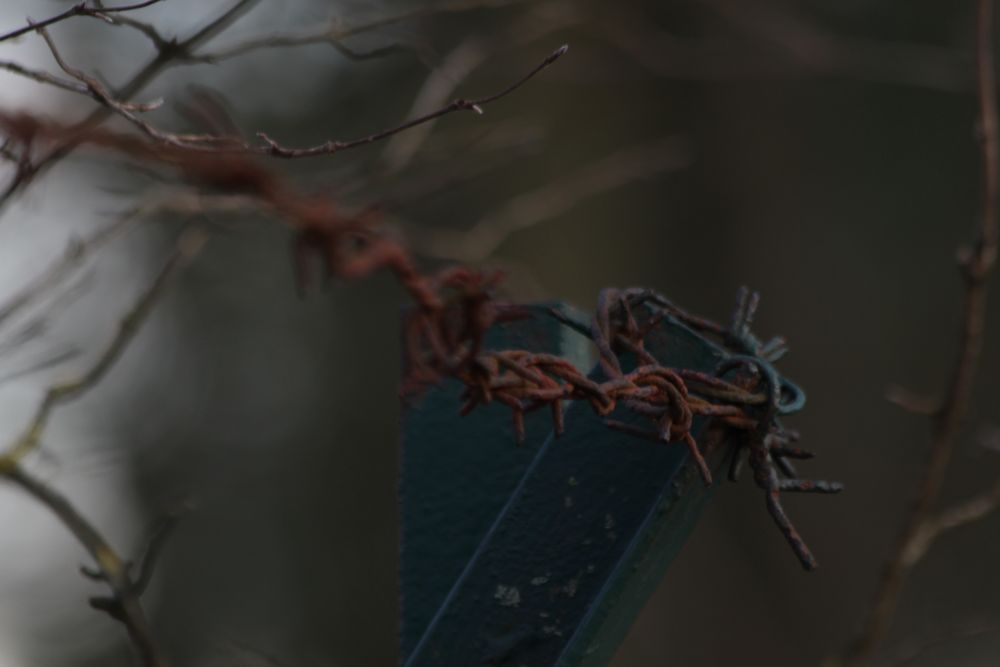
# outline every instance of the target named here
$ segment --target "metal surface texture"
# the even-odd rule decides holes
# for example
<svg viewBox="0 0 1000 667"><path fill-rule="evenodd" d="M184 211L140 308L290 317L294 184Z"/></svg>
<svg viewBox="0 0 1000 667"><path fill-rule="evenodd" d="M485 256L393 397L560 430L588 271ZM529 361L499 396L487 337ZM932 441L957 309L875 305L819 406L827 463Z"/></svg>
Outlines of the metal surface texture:
<svg viewBox="0 0 1000 667"><path fill-rule="evenodd" d="M509 408L498 404L486 406L463 418L459 417L463 384L453 378L424 393L404 399L400 486L401 504L401 540L400 575L401 582L400 647L402 656L410 653L550 433L552 424L546 412L536 412L526 415L524 443L516 447ZM548 315L551 306L571 315L570 309L549 303L526 307L530 318L495 324L486 335L486 347L493 349L527 349L558 355L586 368L593 363L589 342Z"/></svg>
<svg viewBox="0 0 1000 667"><path fill-rule="evenodd" d="M403 437L402 654L406 667L497 665L535 667L605 665L690 531L710 493L683 443L654 443L608 429L605 419L583 401L575 401L567 411L564 436L554 438L549 424L528 415L526 446L519 449L511 443L508 412L487 410L460 421L455 414L457 387L446 383L432 390L406 412ZM712 374L729 355L719 346L667 314L645 337L645 349L664 365ZM533 330L545 341L557 341L546 331L554 319L537 317L507 325L507 332ZM621 405L609 416L620 424L637 428L647 423L642 415ZM706 457L715 472L724 464L724 447L715 447ZM705 419L698 416L690 428L706 450ZM486 347L510 345L510 341L493 338ZM590 377L603 380L605 373L597 368Z"/></svg>

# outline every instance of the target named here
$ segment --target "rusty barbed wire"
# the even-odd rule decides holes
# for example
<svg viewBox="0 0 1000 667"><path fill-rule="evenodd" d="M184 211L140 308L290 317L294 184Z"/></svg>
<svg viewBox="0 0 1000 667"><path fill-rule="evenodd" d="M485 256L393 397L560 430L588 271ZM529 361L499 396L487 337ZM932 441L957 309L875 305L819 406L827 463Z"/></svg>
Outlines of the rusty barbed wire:
<svg viewBox="0 0 1000 667"><path fill-rule="evenodd" d="M760 296L742 288L730 327L688 313L651 289L603 289L589 327L563 320L592 339L598 350L603 379L594 379L561 357L524 350L485 350L485 335L495 323L527 316L524 308L498 300L495 293L504 276L498 272L455 266L428 273L421 270L411 252L381 224L376 209L344 214L330 197L300 192L251 155L205 144L197 150L173 143L103 129L68 126L29 115L0 113L0 130L26 156L40 144L87 144L121 153L131 158L177 169L185 179L200 187L249 195L294 230L293 263L300 293L310 287L312 261L318 257L328 278L359 279L383 270L390 271L415 304L402 324L406 363L402 390L409 393L448 377L465 385L462 415L494 400L510 408L516 440L524 440L524 414L547 407L551 411L556 435L563 433L565 401L584 401L613 429L661 443L679 443L687 448L706 485L712 484L712 474L692 433L695 416L709 418L743 434L744 442L733 448L734 461L746 449L756 483L766 492L767 508L804 567L811 570L817 563L783 512L778 498L782 491L839 492L840 484L798 480L788 459L809 457L808 453L786 447L790 439L776 418L799 409L805 398L800 390L776 373L770 364L786 352L783 338L761 341L750 330ZM727 352L727 359L714 375L691 369L662 366L644 347L644 338L669 317L716 341ZM609 418L619 406L651 423L649 430ZM638 366L626 372L618 354L632 353ZM737 368L740 376L730 381L723 377Z"/></svg>

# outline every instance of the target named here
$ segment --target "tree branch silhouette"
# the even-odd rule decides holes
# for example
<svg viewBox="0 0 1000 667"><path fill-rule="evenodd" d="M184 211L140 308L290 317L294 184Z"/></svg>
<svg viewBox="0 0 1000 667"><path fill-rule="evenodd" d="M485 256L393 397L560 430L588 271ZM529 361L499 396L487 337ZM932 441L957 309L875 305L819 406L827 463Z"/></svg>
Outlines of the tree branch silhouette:
<svg viewBox="0 0 1000 667"><path fill-rule="evenodd" d="M979 137L983 161L983 195L982 210L972 244L959 252L959 262L964 285L962 326L957 356L944 398L930 414L931 448L924 467L923 477L901 535L885 565L876 595L864 627L845 654L843 664L854 667L867 663L886 634L894 616L903 586L912 569L936 539L948 530L988 515L997 506L996 489L953 509L934 513L964 419L969 407L983 346L987 298L987 281L994 268L997 251L998 182L1000 176L994 42L995 18L993 0L978 0L976 23L976 72L980 130ZM926 415L926 405L917 405L913 412Z"/></svg>

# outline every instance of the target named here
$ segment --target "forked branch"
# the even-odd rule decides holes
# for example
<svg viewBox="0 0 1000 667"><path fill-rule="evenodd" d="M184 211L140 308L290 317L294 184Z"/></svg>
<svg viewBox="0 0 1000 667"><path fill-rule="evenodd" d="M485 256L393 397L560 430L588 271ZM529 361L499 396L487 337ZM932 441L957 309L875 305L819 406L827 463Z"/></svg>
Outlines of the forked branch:
<svg viewBox="0 0 1000 667"><path fill-rule="evenodd" d="M52 512L74 536L92 558L95 568L90 575L105 582L111 590L111 598L93 598L91 605L105 611L124 625L132 642L146 667L167 667L168 663L154 641L150 627L139 598L151 575L150 568L155 559L154 545L144 559L140 575L134 578L127 563L101 534L67 498L29 472L22 462L24 456L37 447L50 416L57 407L83 395L97 384L119 357L145 319L168 282L182 264L197 253L204 241L204 236L196 233L184 235L178 247L120 324L119 330L93 365L76 380L53 386L47 391L26 431L0 457L0 476L19 487Z"/></svg>
<svg viewBox="0 0 1000 667"><path fill-rule="evenodd" d="M88 4L87 2L79 2L68 9L58 14L37 22L28 20L28 25L0 35L0 42L6 41L78 16L88 16L108 20L108 15L135 11L161 2L164 0L145 0L145 1L132 4L109 7Z"/></svg>

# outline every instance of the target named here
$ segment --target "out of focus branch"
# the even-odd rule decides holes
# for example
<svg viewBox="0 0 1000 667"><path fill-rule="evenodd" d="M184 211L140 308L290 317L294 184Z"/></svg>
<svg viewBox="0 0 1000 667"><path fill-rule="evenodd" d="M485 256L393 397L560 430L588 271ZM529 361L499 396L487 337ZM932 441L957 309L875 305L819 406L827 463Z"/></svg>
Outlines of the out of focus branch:
<svg viewBox="0 0 1000 667"><path fill-rule="evenodd" d="M968 620L958 623L953 623L951 628L943 628L937 627L929 633L924 633L919 637L909 641L896 652L896 656L885 663L894 667L906 667L914 664L928 652L945 644L1000 633L1000 623L993 619L989 620L972 621Z"/></svg>
<svg viewBox="0 0 1000 667"><path fill-rule="evenodd" d="M37 447L50 417L57 407L81 396L96 385L112 366L133 338L171 278L183 263L197 253L204 241L203 235L191 233L183 236L178 247L120 324L118 331L93 365L77 379L50 387L24 433L10 445L0 457L0 476L15 484L54 513L93 558L96 576L110 586L112 597L92 599L92 606L107 612L126 627L129 637L147 667L166 667L168 663L155 643L139 597L150 576L149 568L155 560L155 554L144 557L141 575L134 580L125 561L101 534L74 506L68 499L33 475L22 464L22 458Z"/></svg>
<svg viewBox="0 0 1000 667"><path fill-rule="evenodd" d="M16 485L55 514L93 559L101 579L107 583L113 595L113 603L106 610L126 627L129 636L146 667L167 667L168 663L154 640L150 626L124 561L101 534L74 506L67 498L25 470L21 465L5 463L0 469L0 475Z"/></svg>
<svg viewBox="0 0 1000 667"><path fill-rule="evenodd" d="M336 21L332 21L329 26L318 33L312 32L293 34L278 34L250 39L228 48L217 51L191 55L185 58L185 62L214 64L260 50L272 48L288 48L323 43L327 43L344 56L352 60L362 60L381 57L405 50L401 45L393 44L364 52L358 51L346 45L344 40L352 36L380 26L381 22L356 26L352 28L343 27Z"/></svg>
<svg viewBox="0 0 1000 667"><path fill-rule="evenodd" d="M13 61L0 61L0 69L34 80L37 82L53 86L71 92L85 95L89 93L87 87L77 82L60 78L44 71L31 69Z"/></svg>
<svg viewBox="0 0 1000 667"><path fill-rule="evenodd" d="M418 252L427 256L469 262L480 262L490 257L501 244L513 234L563 214L581 202L632 182L653 177L663 171L682 168L690 162L689 150L684 139L677 137L669 137L656 141L644 140L640 145L621 150L605 158L586 165L580 169L557 178L537 189L517 196L466 230L423 229L410 242Z"/></svg>
<svg viewBox="0 0 1000 667"><path fill-rule="evenodd" d="M937 537L951 528L974 521L989 514L998 502L999 486L982 496L936 516L931 514L940 494L963 419L968 409L983 344L987 299L987 280L995 265L997 249L998 180L1000 176L1000 160L998 156L998 127L993 39L995 20L993 0L978 0L976 53L981 147L983 158L983 209L972 246L960 252L960 263L965 286L961 341L951 380L944 399L931 416L932 445L918 492L904 529L887 563L866 625L845 656L845 664L854 667L867 663L891 624L903 585L909 573Z"/></svg>
<svg viewBox="0 0 1000 667"><path fill-rule="evenodd" d="M971 79L968 75L968 62L964 56L949 49L921 44L861 39L829 33L787 8L778 12L764 3L756 3L752 8L745 3L731 0L697 0L750 37L778 50L788 62L809 71L839 75L876 82L919 86L951 91L967 89Z"/></svg>
<svg viewBox="0 0 1000 667"><path fill-rule="evenodd" d="M392 127L349 141L328 141L311 147L293 148L284 146L263 132L258 133L264 145L251 145L231 137L208 135L182 135L162 131L138 116L136 112L149 110L152 105L137 105L120 101L98 80L69 65L61 55L53 40L44 29L39 29L39 33L44 39L59 67L65 72L82 83L87 93L105 107L106 111L123 117L157 142L181 149L199 152L258 154L288 159L328 155L385 139L458 111L473 111L482 115L483 108L515 91L553 63L569 49L564 45L550 54L526 74L499 92L473 99L459 98L437 109ZM47 163L61 150L69 150L88 138L86 128L77 127L75 132L66 132L62 145L41 161L41 165ZM21 165L10 187L14 188L31 178L40 165ZM14 191L9 188L6 197Z"/></svg>
<svg viewBox="0 0 1000 667"><path fill-rule="evenodd" d="M135 209L120 216L113 222L83 240L71 240L63 254L49 265L46 269L4 302L0 307L0 328L27 307L46 295L77 269L93 254L106 244L118 236L145 212L141 209Z"/></svg>
<svg viewBox="0 0 1000 667"><path fill-rule="evenodd" d="M153 58L118 89L111 91L111 97L117 100L129 100L153 80L163 69L177 60L182 54L189 53L215 36L252 7L259 0L236 0L227 10L186 39L180 41L173 39L159 46ZM14 176L0 193L0 209L29 184L43 171L71 153L79 144L79 138L58 146L32 162L25 160L20 164ZM96 110L78 124L78 137L82 137L85 130L96 127L115 111L110 107L103 107Z"/></svg>
<svg viewBox="0 0 1000 667"><path fill-rule="evenodd" d="M447 103L448 99L463 80L486 60L489 52L482 38L472 36L464 39L451 51L445 57L438 67L432 70L418 92L410 110L411 115L418 116ZM393 173L404 167L410 160L433 129L434 122L430 121L414 131L395 136L386 146L382 154L381 158L387 172Z"/></svg>
<svg viewBox="0 0 1000 667"><path fill-rule="evenodd" d="M197 253L205 240L201 235L191 232L184 236L178 249L171 257L149 287L120 322L116 334L88 369L75 379L52 385L46 391L33 416L18 438L11 443L0 456L0 470L18 465L25 457L39 446L46 427L54 411L59 407L83 395L97 384L108 372L132 341L176 270L187 260Z"/></svg>
<svg viewBox="0 0 1000 667"><path fill-rule="evenodd" d="M62 255L0 305L0 328L5 325L26 308L46 297L106 245L116 239L137 222L158 213L169 213L190 214L208 211L221 212L253 208L257 204L242 197L224 196L211 196L171 192L139 205L118 215L114 220L85 238L71 240Z"/></svg>
<svg viewBox="0 0 1000 667"><path fill-rule="evenodd" d="M513 49L520 45L533 43L555 31L569 28L581 19L581 11L565 2L543 2L537 4L527 11L501 33L488 39L477 35L465 38L447 54L438 67L431 71L415 98L409 114L416 117L444 105L466 78L486 61L498 48ZM388 173L396 173L408 165L433 130L435 122L431 121L412 131L396 135L389 141L380 157L383 169Z"/></svg>
<svg viewBox="0 0 1000 667"><path fill-rule="evenodd" d="M157 50L168 48L170 40L162 35L152 24L140 21L124 13L109 14L104 13L100 15L109 25L124 26L130 28L139 32L147 37L152 43ZM104 7L102 0L92 0L97 7Z"/></svg>
<svg viewBox="0 0 1000 667"><path fill-rule="evenodd" d="M39 29L38 32L45 42L57 64L66 73L83 84L86 92L98 102L131 123L148 136L160 142L182 148L205 142L210 144L232 141L228 138L205 135L180 135L161 131L140 117L137 112L145 112L157 108L162 104L162 100L144 104L126 103L115 99L111 92L97 79L69 65L62 56L53 39L45 29Z"/></svg>
<svg viewBox="0 0 1000 667"><path fill-rule="evenodd" d="M347 57L355 59L383 55L401 49L396 45L361 54L343 44L343 40L351 37L406 21L442 14L464 12L478 9L499 8L512 5L526 4L528 0L452 0L454 1L421 6L351 25L335 19L319 30L285 34L274 34L250 38L228 47L212 52L205 52L185 58L190 62L216 63L262 49L295 47L328 43Z"/></svg>
<svg viewBox="0 0 1000 667"><path fill-rule="evenodd" d="M631 57L639 65L654 75L683 80L744 80L750 78L829 75L886 84L910 86L950 92L971 90L972 84L968 56L956 50L925 44L864 39L830 32L785 9L776 11L765 2L749 3L724 0L695 0L743 34L746 39L710 39L681 37L650 24L644 17L633 16L622 6L604 20L595 23L597 35Z"/></svg>
<svg viewBox="0 0 1000 667"><path fill-rule="evenodd" d="M1000 479L988 491L926 518L906 546L906 551L901 555L901 559L909 568L920 561L934 541L947 531L984 519L996 510L1000 504Z"/></svg>

